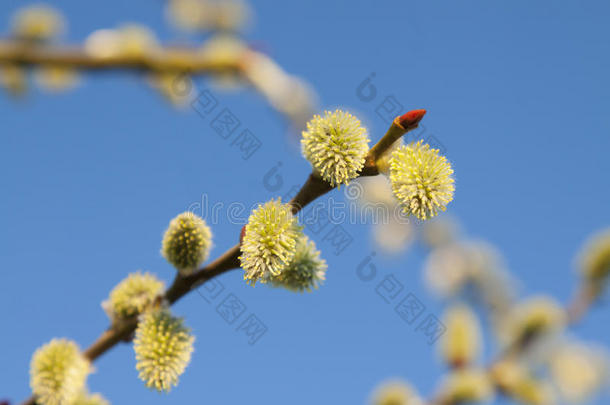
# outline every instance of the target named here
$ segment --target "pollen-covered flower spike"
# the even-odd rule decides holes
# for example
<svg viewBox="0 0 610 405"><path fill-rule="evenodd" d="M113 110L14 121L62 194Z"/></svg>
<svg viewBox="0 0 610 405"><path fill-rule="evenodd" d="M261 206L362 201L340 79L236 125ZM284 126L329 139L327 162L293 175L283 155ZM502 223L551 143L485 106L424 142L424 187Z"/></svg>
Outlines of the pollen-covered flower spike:
<svg viewBox="0 0 610 405"><path fill-rule="evenodd" d="M445 157L440 155L438 150L432 148L421 141L398 147L392 154L390 161L390 178L393 192L401 204L405 213L413 215L422 220L428 219L437 215L439 211L444 211L448 203L453 199L454 187L453 171L450 164Z"/></svg>
<svg viewBox="0 0 610 405"><path fill-rule="evenodd" d="M369 149L367 131L356 117L340 109L333 112L325 111L323 116L315 115L307 124L307 130L303 132L303 137L301 141L303 155L311 164L315 172L319 174L322 178L333 186L344 184L357 177L364 164Z"/></svg>
<svg viewBox="0 0 610 405"><path fill-rule="evenodd" d="M212 232L203 219L191 212L187 211L172 219L163 237L161 253L171 264L175 266L180 273L185 276L189 275L194 271L207 259L212 242Z"/></svg>
<svg viewBox="0 0 610 405"><path fill-rule="evenodd" d="M108 299L102 303L102 306L112 321L128 318L141 313L147 308L152 305L155 300L164 290L164 283L151 274L147 273L136 272L131 274L117 285L111 292Z"/></svg>
<svg viewBox="0 0 610 405"><path fill-rule="evenodd" d="M257 281L264 283L269 281L272 276L279 276L294 258L298 239L302 236L302 230L292 212L289 204L282 204L280 198L258 206L251 214L246 225L241 245L241 254L239 258L241 265L245 272L244 279L254 286Z"/></svg>
<svg viewBox="0 0 610 405"><path fill-rule="evenodd" d="M297 241L295 254L289 265L277 276L271 276L270 280L273 286L278 287L282 287L292 291L301 292L306 291L311 292L312 288L317 289L320 283L325 280L325 274L327 267L325 260L320 258L320 253L316 248L315 243L304 235Z"/></svg>
<svg viewBox="0 0 610 405"><path fill-rule="evenodd" d="M90 363L81 353L76 343L67 339L54 339L47 344L37 349L32 358L30 369L30 384L33 393L36 397L36 402L43 405L58 405L71 404L84 388L87 376L91 370Z"/></svg>
<svg viewBox="0 0 610 405"><path fill-rule="evenodd" d="M167 309L162 309L148 312L142 315L135 332L134 349L136 356L136 368L139 372L139 378L144 381L147 387L162 391L169 392L172 387L177 385L179 376L183 373L190 360L193 349L194 337L188 328L184 326L182 318L173 317Z"/></svg>

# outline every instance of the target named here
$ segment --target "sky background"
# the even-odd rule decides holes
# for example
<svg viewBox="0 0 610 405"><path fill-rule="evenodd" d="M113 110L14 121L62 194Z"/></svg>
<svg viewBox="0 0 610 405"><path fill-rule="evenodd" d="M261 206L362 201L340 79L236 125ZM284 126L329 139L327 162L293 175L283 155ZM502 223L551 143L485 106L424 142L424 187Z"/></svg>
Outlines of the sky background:
<svg viewBox="0 0 610 405"><path fill-rule="evenodd" d="M406 109L427 108L424 125L442 145L455 170L456 192L448 211L462 222L466 235L487 240L501 248L510 269L522 283L520 294L547 293L566 303L575 287L574 257L586 236L610 224L609 149L610 2L602 1L579 2L483 1L438 2L386 1L331 1L283 2L263 0L252 3L256 18L245 38L260 45L288 72L304 77L318 92L321 109L341 106L358 114L376 141L388 127L374 110L388 96L394 96ZM100 305L114 285L135 269L150 270L170 284L175 270L159 255L160 239L170 219L206 196L212 204L239 202L247 206L279 196L303 182L311 169L286 135L286 123L252 90L226 93L213 89L221 105L230 109L264 144L248 161L192 110L176 111L134 74L87 75L77 89L56 96L34 91L22 102L0 96L0 184L2 191L0 218L0 317L2 321L0 395L17 402L29 395L29 361L34 350L54 337L70 337L86 348L109 323ZM132 346L120 345L96 362L97 372L88 379L91 391L101 392L113 403L264 403L268 404L365 403L376 384L390 377L404 377L426 396L433 392L444 370L434 347L375 293L375 286L391 273L426 305L426 313L441 315L443 306L424 285L421 269L424 252L420 245L396 257L374 256L373 263L380 272L368 283L356 277L356 267L374 250L368 225L343 224L354 240L339 256L321 235L312 235L329 264L326 284L315 293L300 295L244 283L239 270L220 276L224 297L233 294L247 307L242 317L230 325L215 311L219 301L211 303L192 293L174 306L174 313L185 317L197 338L192 362L169 397L149 390L138 380ZM161 1L144 0L95 2L67 0L52 2L69 20L68 42L81 42L91 31L133 21L151 26L165 43L185 37L166 24ZM609 344L610 309L600 305L573 332L581 338ZM214 258L236 243L241 225L222 219L214 225ZM266 324L268 331L254 346L236 327L250 313ZM264 175L279 162L284 187L274 193L264 186ZM368 103L357 97L357 87L372 73L378 96ZM0 3L0 24L6 28L14 11L26 1ZM342 200L343 190L332 195Z"/></svg>

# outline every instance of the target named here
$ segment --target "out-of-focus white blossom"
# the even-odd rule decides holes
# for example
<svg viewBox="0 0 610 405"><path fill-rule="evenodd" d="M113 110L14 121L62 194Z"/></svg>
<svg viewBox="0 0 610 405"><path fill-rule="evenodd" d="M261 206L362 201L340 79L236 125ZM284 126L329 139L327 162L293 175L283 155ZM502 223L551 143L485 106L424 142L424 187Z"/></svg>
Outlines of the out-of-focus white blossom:
<svg viewBox="0 0 610 405"><path fill-rule="evenodd" d="M391 188L391 184L388 177L379 175L377 176L359 177L351 187L357 187L361 205L366 207L368 203L373 205L380 204L386 205L389 207L394 207L397 202L394 196Z"/></svg>
<svg viewBox="0 0 610 405"><path fill-rule="evenodd" d="M198 31L219 30L236 31L240 29L244 26L248 19L250 12L245 2L238 0L169 0L167 11L167 16L174 25L186 31Z"/></svg>
<svg viewBox="0 0 610 405"><path fill-rule="evenodd" d="M431 248L438 248L447 245L456 241L459 232L457 223L455 219L447 215L443 215L424 222L422 230L422 239L425 244Z"/></svg>
<svg viewBox="0 0 610 405"><path fill-rule="evenodd" d="M416 238L416 230L414 222L405 217L392 191L389 179L385 176L360 177L346 190L346 194L353 194L357 197L360 207L362 222L370 220L373 226L372 230L375 243L385 253L394 254L401 253L410 247ZM350 191L352 187L355 191Z"/></svg>
<svg viewBox="0 0 610 405"><path fill-rule="evenodd" d="M95 31L89 35L85 42L85 51L92 56L103 58L122 57L136 58L155 53L160 49L156 38L153 32L148 28L144 26L136 24L129 24L116 29L103 29Z"/></svg>
<svg viewBox="0 0 610 405"><path fill-rule="evenodd" d="M574 342L565 342L552 352L549 358L549 365L552 377L559 392L563 398L572 403L581 403L587 401L598 391L608 385L609 369L609 360L607 352L600 347Z"/></svg>
<svg viewBox="0 0 610 405"><path fill-rule="evenodd" d="M494 247L485 242L471 242L452 243L433 250L427 259L424 269L424 277L429 287L443 298L448 298L468 292L474 292L477 298L486 305L493 315L500 315L507 311L513 300L514 293L513 288L513 282L504 267L502 257Z"/></svg>
<svg viewBox="0 0 610 405"><path fill-rule="evenodd" d="M18 39L32 41L44 41L52 39L56 37L63 31L65 24L63 16L53 8L43 5L37 5L20 9L14 17L12 23L12 29L13 33Z"/></svg>
<svg viewBox="0 0 610 405"><path fill-rule="evenodd" d="M415 239L415 230L414 226L411 222L401 223L391 219L388 223L380 223L373 225L373 235L376 245L386 253L395 254L402 252L409 248Z"/></svg>
<svg viewBox="0 0 610 405"><path fill-rule="evenodd" d="M300 78L287 73L269 57L261 53L249 52L248 61L244 66L244 73L249 81L269 102L275 109L286 116L290 121L295 129L299 131L305 128L307 122L313 114L317 100L316 94L310 85Z"/></svg>

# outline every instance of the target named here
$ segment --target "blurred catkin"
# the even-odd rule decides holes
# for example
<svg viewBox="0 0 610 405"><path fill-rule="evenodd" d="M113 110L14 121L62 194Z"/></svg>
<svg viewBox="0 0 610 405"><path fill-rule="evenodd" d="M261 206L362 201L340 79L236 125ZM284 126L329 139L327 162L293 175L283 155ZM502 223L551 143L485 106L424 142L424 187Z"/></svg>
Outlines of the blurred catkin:
<svg viewBox="0 0 610 405"><path fill-rule="evenodd" d="M155 300L163 291L165 286L163 282L158 279L154 274L137 272L129 275L116 286L111 292L108 299L102 303L102 306L107 313L111 320L116 321L134 316L141 313L153 304Z"/></svg>
<svg viewBox="0 0 610 405"><path fill-rule="evenodd" d="M76 343L67 339L54 339L37 349L32 358L30 369L30 386L39 403L43 405L69 405L77 398L80 392L84 389L87 377L91 370L90 363L81 353Z"/></svg>
<svg viewBox="0 0 610 405"><path fill-rule="evenodd" d="M203 219L195 214L187 211L172 219L163 237L161 252L164 257L184 276L188 276L194 271L207 259L212 243L212 232Z"/></svg>
<svg viewBox="0 0 610 405"><path fill-rule="evenodd" d="M473 311L466 305L456 305L448 310L445 314L443 322L447 328L440 340L440 346L443 359L449 364L455 367L460 367L471 364L475 361L479 354L481 347L481 332L479 323L477 318Z"/></svg>

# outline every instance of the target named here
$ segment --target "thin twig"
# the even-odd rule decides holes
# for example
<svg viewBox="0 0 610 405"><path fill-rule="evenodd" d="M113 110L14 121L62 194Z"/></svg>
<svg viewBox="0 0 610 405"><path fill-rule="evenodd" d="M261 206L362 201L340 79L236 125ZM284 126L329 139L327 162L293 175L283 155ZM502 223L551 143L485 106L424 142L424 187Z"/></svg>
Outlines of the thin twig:
<svg viewBox="0 0 610 405"><path fill-rule="evenodd" d="M387 150L406 133L418 127L419 123L427 111L420 108L420 110L413 110L395 118L386 133L369 152L367 162L368 165L374 165L375 163L383 154Z"/></svg>
<svg viewBox="0 0 610 405"><path fill-rule="evenodd" d="M575 324L581 320L591 306L599 292L598 287L590 283L585 282L580 287L572 299L566 306L564 310L567 316L567 320L566 328ZM502 362L510 359L514 359L522 355L529 345L539 337L539 331L523 337L507 347L494 359L486 366L486 373L491 374L496 366ZM426 405L443 405L442 395L437 392L437 396L427 401ZM510 397L511 393L499 386L495 385L496 390Z"/></svg>
<svg viewBox="0 0 610 405"><path fill-rule="evenodd" d="M163 298L171 305L194 289L211 279L230 270L239 268L239 262L238 258L240 250L238 243L206 266L186 277L177 274L172 284L164 293ZM137 326L137 318L132 318L110 327L105 331L85 350L84 355L92 362L117 344L123 341L129 341ZM312 173L294 198L289 202L293 208L294 215L311 202L333 189L331 185ZM359 176L372 176L378 173L374 164L367 163L361 172ZM21 403L23 405L35 405L35 398L33 396ZM385 151L377 148L381 153ZM371 161L367 157L367 162ZM374 147L369 153L373 152Z"/></svg>
<svg viewBox="0 0 610 405"><path fill-rule="evenodd" d="M169 47L139 54L133 54L97 55L77 46L52 46L32 45L18 41L0 41L0 63L27 66L52 66L94 71L103 70L126 70L187 73L195 75L232 71L238 72L242 67L238 60L234 61L226 59L215 59L195 49Z"/></svg>
<svg viewBox="0 0 610 405"><path fill-rule="evenodd" d="M600 286L592 283L592 281L584 281L579 288L567 308L566 311L570 324L575 324L583 317L594 302L596 297L600 294Z"/></svg>
<svg viewBox="0 0 610 405"><path fill-rule="evenodd" d="M13 40L0 40L0 65L31 67L58 67L93 72L126 70L141 73L160 74L167 73L179 76L199 76L215 74L232 74L241 79L262 95L273 108L288 118L298 130L302 124L303 116L309 116L314 110L312 95L305 84L299 79L288 74L269 57L260 52L246 46L232 57L222 55L218 57L194 47L160 47L139 53L114 52L106 55L88 51L82 46L38 44ZM287 97L294 97L301 101L298 105L287 102ZM279 85L286 87L282 92Z"/></svg>

